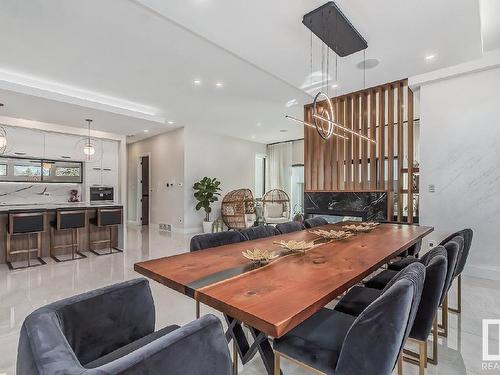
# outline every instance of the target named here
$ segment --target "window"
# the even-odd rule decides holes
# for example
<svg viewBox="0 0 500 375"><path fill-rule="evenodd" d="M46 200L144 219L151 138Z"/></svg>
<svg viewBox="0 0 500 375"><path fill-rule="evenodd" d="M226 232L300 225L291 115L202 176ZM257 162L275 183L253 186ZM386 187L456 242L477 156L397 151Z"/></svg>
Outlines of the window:
<svg viewBox="0 0 500 375"><path fill-rule="evenodd" d="M5 164L0 164L0 176L6 176L7 174L7 165Z"/></svg>
<svg viewBox="0 0 500 375"><path fill-rule="evenodd" d="M55 171L55 176L58 177L79 177L80 175L80 168L78 167L57 167Z"/></svg>
<svg viewBox="0 0 500 375"><path fill-rule="evenodd" d="M40 177L41 175L41 168L42 167L38 166L15 165L14 164L13 171L13 175L16 177Z"/></svg>
<svg viewBox="0 0 500 375"><path fill-rule="evenodd" d="M255 198L260 198L264 195L265 191L265 166L266 160L265 156L257 155L256 154L255 161Z"/></svg>

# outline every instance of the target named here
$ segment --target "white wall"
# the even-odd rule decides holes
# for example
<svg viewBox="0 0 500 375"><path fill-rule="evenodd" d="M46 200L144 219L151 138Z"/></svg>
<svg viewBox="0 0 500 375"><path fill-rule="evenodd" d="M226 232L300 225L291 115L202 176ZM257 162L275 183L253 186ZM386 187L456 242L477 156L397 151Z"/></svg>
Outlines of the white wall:
<svg viewBox="0 0 500 375"><path fill-rule="evenodd" d="M223 195L232 190L242 188L248 188L254 191L255 183L255 154L266 154L266 145L211 133L185 128L185 218L185 232L200 232L205 212L195 210L196 201L193 196L192 185L203 177L216 177L221 181L222 193L218 203L214 204L211 219L216 219L220 213L220 205Z"/></svg>
<svg viewBox="0 0 500 375"><path fill-rule="evenodd" d="M500 279L499 223L500 217L500 67L446 78L429 80L426 84L424 79L420 79L421 126L420 133L420 156L421 224L434 226L436 231L427 238L437 241L453 231L468 227L474 229L474 240L465 273L487 278ZM435 193L428 192L428 187L431 183L435 185Z"/></svg>
<svg viewBox="0 0 500 375"><path fill-rule="evenodd" d="M184 189L182 185L184 178L184 130L181 128L149 138L145 140L127 145L128 163L128 201L129 211L128 220L137 222L138 178L140 157L150 153L150 178L151 182L150 205L150 213L151 225L157 225L161 223L171 224L174 231L182 232L184 227ZM166 187L167 182L174 183L173 187Z"/></svg>

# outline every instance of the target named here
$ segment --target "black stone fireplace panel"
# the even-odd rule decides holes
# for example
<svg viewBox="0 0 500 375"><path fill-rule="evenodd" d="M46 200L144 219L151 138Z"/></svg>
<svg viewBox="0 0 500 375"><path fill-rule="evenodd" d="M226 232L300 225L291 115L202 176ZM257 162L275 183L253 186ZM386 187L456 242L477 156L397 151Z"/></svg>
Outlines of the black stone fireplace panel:
<svg viewBox="0 0 500 375"><path fill-rule="evenodd" d="M337 191L333 192L304 192L304 212L306 215L324 215L347 216L353 216L362 218L362 220L387 221L387 192L383 191L368 191L358 192Z"/></svg>

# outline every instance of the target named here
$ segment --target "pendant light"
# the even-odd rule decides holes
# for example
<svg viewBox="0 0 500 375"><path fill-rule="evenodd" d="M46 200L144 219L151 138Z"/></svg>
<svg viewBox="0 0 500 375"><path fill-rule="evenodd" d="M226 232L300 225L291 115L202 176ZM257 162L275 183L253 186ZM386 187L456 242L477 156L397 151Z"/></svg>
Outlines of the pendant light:
<svg viewBox="0 0 500 375"><path fill-rule="evenodd" d="M91 127L92 119L87 119L85 120L88 124L88 136L87 141L84 146L83 151L87 157L89 161L95 153L95 149L91 142Z"/></svg>
<svg viewBox="0 0 500 375"><path fill-rule="evenodd" d="M7 146L7 134L5 128L2 126L0 126L0 154L4 154L6 150ZM2 103L0 103L0 108L4 106L4 104Z"/></svg>
<svg viewBox="0 0 500 375"><path fill-rule="evenodd" d="M301 123L306 126L315 127L319 135L326 141L333 136L349 140L344 134L348 133L369 142L376 144L375 140L359 132L339 124L335 119L333 105L329 93L330 84L329 79L329 63L330 47L323 42L322 46L321 77L321 87L326 87L326 92L320 91L315 95L312 106L312 124L288 115L284 115L286 119ZM313 86L312 82L313 68L312 58L313 54L312 32L311 31L310 46L310 71L311 87ZM338 84L338 60L337 62L338 53L335 56L335 83ZM363 66L363 85L366 89L366 63ZM323 33L327 35L327 40L329 31L328 25L322 23ZM325 70L323 65L325 60L325 46L326 48L326 83L325 80ZM335 22L335 34L337 34L337 26L338 22ZM366 49L364 49L364 57L366 62ZM336 129L341 130L343 134L334 131ZM323 103L323 106L319 107L319 103Z"/></svg>

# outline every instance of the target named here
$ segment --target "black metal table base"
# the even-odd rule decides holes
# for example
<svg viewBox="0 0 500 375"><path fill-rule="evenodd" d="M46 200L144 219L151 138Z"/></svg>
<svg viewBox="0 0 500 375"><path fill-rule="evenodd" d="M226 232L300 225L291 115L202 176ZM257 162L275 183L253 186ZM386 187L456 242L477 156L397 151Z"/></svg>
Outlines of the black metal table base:
<svg viewBox="0 0 500 375"><path fill-rule="evenodd" d="M253 343L249 343L243 329L242 323L234 318L225 315L225 318L228 325L228 328L225 334L229 344L233 340L235 340L237 351L243 365L249 362L258 351L266 369L268 375L274 375L274 353L272 347L266 334L254 328L247 325L248 328L253 338Z"/></svg>

